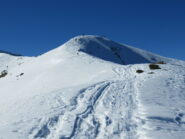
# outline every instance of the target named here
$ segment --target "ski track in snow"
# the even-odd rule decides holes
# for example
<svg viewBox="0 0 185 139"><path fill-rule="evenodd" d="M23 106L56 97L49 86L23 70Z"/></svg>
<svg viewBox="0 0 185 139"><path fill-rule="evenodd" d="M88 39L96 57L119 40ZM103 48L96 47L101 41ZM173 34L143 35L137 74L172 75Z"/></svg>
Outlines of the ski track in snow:
<svg viewBox="0 0 185 139"><path fill-rule="evenodd" d="M137 110L137 101L135 96L134 85L134 77L135 76L131 75L129 70L123 71L126 70L122 68L118 68L113 70L119 74L116 80L102 82L92 85L80 90L75 97L72 98L70 105L66 107L65 111L58 115L50 118L47 122L43 123L40 129L34 132L35 135L30 136L39 139L43 138L50 139L55 138L62 139L75 139L79 138L90 139L99 138L97 139L105 138L110 139L108 138L132 139L136 138L137 132L137 124L134 120L134 114ZM128 80L131 76L133 76L133 80Z"/></svg>

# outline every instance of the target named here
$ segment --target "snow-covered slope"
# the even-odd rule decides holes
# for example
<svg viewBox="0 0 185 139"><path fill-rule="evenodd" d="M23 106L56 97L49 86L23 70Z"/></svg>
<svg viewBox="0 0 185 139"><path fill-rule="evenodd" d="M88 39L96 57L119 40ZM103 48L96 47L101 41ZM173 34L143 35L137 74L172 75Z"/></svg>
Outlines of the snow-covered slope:
<svg viewBox="0 0 185 139"><path fill-rule="evenodd" d="M96 139L135 139L139 138L184 139L185 133L185 62L156 55L130 46L119 44L103 37L90 36L78 36L70 40L63 45L38 57L32 57L14 56L10 54L0 52L0 139ZM161 69L150 69L149 63L154 62L159 62L162 61L167 64L158 64Z"/></svg>

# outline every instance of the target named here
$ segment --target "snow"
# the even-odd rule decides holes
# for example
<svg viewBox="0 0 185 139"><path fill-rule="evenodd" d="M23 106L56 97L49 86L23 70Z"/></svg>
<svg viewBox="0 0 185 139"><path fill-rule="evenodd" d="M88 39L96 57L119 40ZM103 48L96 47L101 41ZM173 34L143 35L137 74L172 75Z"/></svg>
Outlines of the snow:
<svg viewBox="0 0 185 139"><path fill-rule="evenodd" d="M75 139L110 139L142 139L149 138L154 139L158 138L163 139L184 139L185 133L185 62L178 60L167 58L126 45L119 44L103 37L98 36L86 35L73 38L61 46L38 57L31 57L17 56L6 53L0 53L0 74L4 69L9 73L4 77L0 78L0 139ZM161 69L151 70L148 63L164 61L167 64L158 64ZM143 70L143 73L137 73L136 70Z"/></svg>

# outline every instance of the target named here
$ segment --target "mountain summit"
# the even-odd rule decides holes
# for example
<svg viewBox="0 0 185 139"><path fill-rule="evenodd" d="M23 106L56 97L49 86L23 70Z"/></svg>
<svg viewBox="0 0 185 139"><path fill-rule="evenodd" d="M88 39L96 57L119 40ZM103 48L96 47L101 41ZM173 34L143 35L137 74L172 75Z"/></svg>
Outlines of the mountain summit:
<svg viewBox="0 0 185 139"><path fill-rule="evenodd" d="M146 63L164 61L169 61L169 59L153 54L149 52L144 51L140 49L118 43L104 37L98 36L88 35L84 35L82 36L78 36L71 39L68 42L61 46L62 47L63 47L68 51L74 53L85 53L92 56L97 58L115 63L124 65L129 64L133 64Z"/></svg>
<svg viewBox="0 0 185 139"><path fill-rule="evenodd" d="M86 35L74 37L59 47L39 56L35 57L16 56L9 53L0 52L0 139L111 139L171 139L183 139L185 135L185 62L178 60L167 58L129 46L120 44L103 37L97 36Z"/></svg>

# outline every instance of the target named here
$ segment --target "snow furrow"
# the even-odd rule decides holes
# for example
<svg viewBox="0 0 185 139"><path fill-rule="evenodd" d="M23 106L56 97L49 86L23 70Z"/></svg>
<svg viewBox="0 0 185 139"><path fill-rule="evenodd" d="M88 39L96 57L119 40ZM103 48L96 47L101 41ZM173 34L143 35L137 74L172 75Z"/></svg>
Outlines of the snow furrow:
<svg viewBox="0 0 185 139"><path fill-rule="evenodd" d="M96 104L99 99L101 95L103 95L104 90L109 86L109 83L106 83L106 84L99 87L93 94L90 98L89 100L90 104L86 106L88 107L81 113L77 114L76 113L76 117L75 119L73 128L71 133L70 136L66 137L67 136L61 136L60 139L70 139L74 137L78 131L82 123L86 117L93 112L94 105ZM95 130L94 135L94 137L96 137L98 133L98 125L100 124L96 124L98 123L94 121L93 123L95 129L93 130Z"/></svg>

